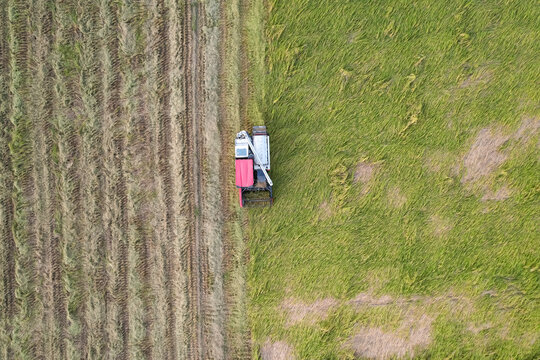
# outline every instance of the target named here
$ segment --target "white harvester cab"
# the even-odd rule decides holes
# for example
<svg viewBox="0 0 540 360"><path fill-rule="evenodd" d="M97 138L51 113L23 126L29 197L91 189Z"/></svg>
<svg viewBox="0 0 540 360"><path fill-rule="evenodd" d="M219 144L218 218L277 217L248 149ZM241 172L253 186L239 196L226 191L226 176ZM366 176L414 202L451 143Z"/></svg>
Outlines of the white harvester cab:
<svg viewBox="0 0 540 360"><path fill-rule="evenodd" d="M273 205L272 181L268 173L270 170L270 144L269 137L265 126L254 126L251 137L246 131L242 131L237 134L235 140L235 161L236 185L239 190L239 200L241 208L248 203L257 203L266 202ZM267 193L269 197L251 196L250 193L256 193L255 195L263 193Z"/></svg>

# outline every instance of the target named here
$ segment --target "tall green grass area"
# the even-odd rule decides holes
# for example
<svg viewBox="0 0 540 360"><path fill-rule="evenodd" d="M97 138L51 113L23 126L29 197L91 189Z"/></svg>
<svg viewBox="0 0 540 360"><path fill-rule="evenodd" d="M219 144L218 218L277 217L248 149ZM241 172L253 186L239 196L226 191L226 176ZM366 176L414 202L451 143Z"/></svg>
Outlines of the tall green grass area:
<svg viewBox="0 0 540 360"><path fill-rule="evenodd" d="M415 356L435 358L540 358L540 174L538 130L531 130L529 141L516 140L515 133L525 121L538 122L540 114L540 8L535 1L370 1L270 0L266 23L266 67L262 113L271 136L272 171L276 198L274 208L250 210L249 313L255 350L268 340L288 342L301 359L343 359L354 355L342 344L361 327L379 328L386 332L397 331L410 309L433 318L428 346L417 348ZM464 158L483 128L509 138L498 151L508 158L495 170L473 182L464 183ZM341 305L329 310L329 317L313 324L302 322L289 326L281 305L284 299L296 299L308 303L328 297L336 298ZM354 311L346 302L362 292L402 299L421 296L426 300L408 305L367 306L361 311ZM355 169L362 160L375 170L368 183L354 182ZM504 187L511 190L506 200L481 200L485 194ZM486 327L478 332L470 329L474 325Z"/></svg>

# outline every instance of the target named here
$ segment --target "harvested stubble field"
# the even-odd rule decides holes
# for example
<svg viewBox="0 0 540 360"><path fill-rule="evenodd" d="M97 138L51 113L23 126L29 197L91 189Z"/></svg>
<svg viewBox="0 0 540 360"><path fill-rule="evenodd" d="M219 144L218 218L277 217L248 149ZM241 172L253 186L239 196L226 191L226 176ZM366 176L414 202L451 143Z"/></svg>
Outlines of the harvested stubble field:
<svg viewBox="0 0 540 360"><path fill-rule="evenodd" d="M244 332L245 325L230 326L227 302L242 310L242 304L226 294L224 273L229 265L223 262L229 230L223 224L237 224L239 218L230 211L229 191L219 179L232 176L221 154L230 155L229 145L220 139L230 137L239 120L219 117L220 56L228 53L220 46L222 4L217 0L202 1L146 0L94 1L0 0L0 216L1 220L0 263L0 359L122 358L191 359L230 357L244 345L244 335L235 336L236 346L226 346L232 332Z"/></svg>
<svg viewBox="0 0 540 360"><path fill-rule="evenodd" d="M250 263L248 270L249 315L255 356L270 359L428 358L433 359L540 359L540 86L540 8L536 1L368 1L272 0L259 10L266 23L262 28L266 49L259 61L252 62L250 76L260 98L252 100L250 109L260 108L272 138L272 173L276 196L274 208L249 212Z"/></svg>

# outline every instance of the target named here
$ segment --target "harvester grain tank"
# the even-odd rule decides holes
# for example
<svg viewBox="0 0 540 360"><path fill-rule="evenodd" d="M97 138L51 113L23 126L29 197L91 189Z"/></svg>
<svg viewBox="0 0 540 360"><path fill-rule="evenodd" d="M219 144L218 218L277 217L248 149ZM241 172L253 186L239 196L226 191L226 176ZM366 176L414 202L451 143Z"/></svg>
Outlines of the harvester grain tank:
<svg viewBox="0 0 540 360"><path fill-rule="evenodd" d="M252 137L244 130L236 134L235 142L235 161L236 183L239 193L239 201L241 207L250 203L266 203L271 206L273 203L273 194L272 189L273 183L268 173L270 170L270 144L269 137L265 126L253 126Z"/></svg>

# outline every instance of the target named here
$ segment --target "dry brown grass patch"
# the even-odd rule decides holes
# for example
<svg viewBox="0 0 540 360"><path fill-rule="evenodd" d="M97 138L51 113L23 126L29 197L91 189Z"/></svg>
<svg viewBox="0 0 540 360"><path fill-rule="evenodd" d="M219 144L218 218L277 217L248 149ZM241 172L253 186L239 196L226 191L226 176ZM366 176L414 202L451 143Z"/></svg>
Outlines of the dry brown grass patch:
<svg viewBox="0 0 540 360"><path fill-rule="evenodd" d="M433 153L427 154L425 158L424 165L427 170L432 173L446 172L451 166L454 163L453 158L455 155L445 151L434 151Z"/></svg>
<svg viewBox="0 0 540 360"><path fill-rule="evenodd" d="M389 190L388 195L388 201L391 207L399 209L400 208L406 203L407 199L401 192L401 190L397 187L393 187Z"/></svg>
<svg viewBox="0 0 540 360"><path fill-rule="evenodd" d="M468 327L467 325L467 330L471 332L476 335L483 331L487 330L492 328L494 326L490 323L485 323L481 324L469 323Z"/></svg>
<svg viewBox="0 0 540 360"><path fill-rule="evenodd" d="M461 89L473 87L483 84L486 84L493 79L493 71L484 69L482 69L476 74L470 76L462 82L459 86Z"/></svg>
<svg viewBox="0 0 540 360"><path fill-rule="evenodd" d="M320 214L319 216L321 220L327 219L333 216L333 211L329 201L325 200L320 204L319 208L320 210Z"/></svg>
<svg viewBox="0 0 540 360"><path fill-rule="evenodd" d="M530 139L540 131L540 117L530 117L523 120L521 125L515 133L514 132L513 138L523 143L527 143Z"/></svg>
<svg viewBox="0 0 540 360"><path fill-rule="evenodd" d="M499 167L507 158L507 154L503 153L499 151L500 147L505 144L509 137L505 135L499 130L494 130L485 128L480 131L471 147L469 151L464 157L463 164L466 171L462 179L462 183L468 183L475 182L489 175Z"/></svg>
<svg viewBox="0 0 540 360"><path fill-rule="evenodd" d="M444 235L450 231L453 227L453 225L450 221L450 220L443 218L437 215L432 215L430 218L430 224L432 228L433 233L438 237L440 237Z"/></svg>
<svg viewBox="0 0 540 360"><path fill-rule="evenodd" d="M481 180L486 179L506 161L509 155L525 145L535 136L540 132L540 118L536 117L528 117L523 120L519 128L512 134L506 135L501 127L484 128L480 130L471 147L463 159L463 168L465 172L460 182L470 185L477 184L483 193L482 201L500 201L509 198L512 194L512 190L507 186L503 186L494 191L488 184L482 184ZM500 149L509 141L511 141L507 149ZM459 165L456 172L459 173Z"/></svg>
<svg viewBox="0 0 540 360"><path fill-rule="evenodd" d="M369 306L393 306L397 307L401 310L406 311L429 307L435 309L445 308L450 309L452 313L457 314L461 313L466 314L474 309L474 304L472 300L463 295L457 295L452 293L436 296L421 296L417 295L408 297L398 297L394 298L389 295L374 296L372 289L367 292L361 293L346 303L359 310L364 307Z"/></svg>
<svg viewBox="0 0 540 360"><path fill-rule="evenodd" d="M463 159L463 165L466 172L462 179L462 183L468 183L475 182L490 175L494 171L507 159L509 153L516 148L516 144L512 145L510 149L503 151L499 150L507 141L511 139L521 144L525 144L540 131L540 118L536 117L530 117L523 120L519 128L511 135L505 135L501 128L485 128L480 131L470 149Z"/></svg>
<svg viewBox="0 0 540 360"><path fill-rule="evenodd" d="M281 305L281 307L287 314L287 326L291 326L300 322L305 322L309 324L313 324L318 321L326 318L329 311L338 305L338 301L333 298L327 298L318 300L310 304L289 298L284 300Z"/></svg>
<svg viewBox="0 0 540 360"><path fill-rule="evenodd" d="M362 161L357 164L353 177L353 183L356 184L360 183L362 186L361 195L364 195L368 193L371 187L371 183L373 179L380 167L380 163L371 163L366 161Z"/></svg>
<svg viewBox="0 0 540 360"><path fill-rule="evenodd" d="M375 297L371 292L359 293L355 298L351 299L348 303L356 307L367 306L376 306L389 305L394 303L395 301L391 296L387 295L383 295L380 297Z"/></svg>
<svg viewBox="0 0 540 360"><path fill-rule="evenodd" d="M505 185L495 191L491 190L487 190L485 194L483 195L482 200L483 201L499 201L504 200L510 197L512 193L512 190Z"/></svg>
<svg viewBox="0 0 540 360"><path fill-rule="evenodd" d="M359 182L363 184L367 184L371 180L378 169L379 165L375 163L371 163L363 161L357 164L353 178L354 184Z"/></svg>
<svg viewBox="0 0 540 360"><path fill-rule="evenodd" d="M268 339L261 348L261 356L262 360L293 360L296 358L292 347L284 341L271 342Z"/></svg>
<svg viewBox="0 0 540 360"><path fill-rule="evenodd" d="M433 319L426 315L416 316L409 313L396 331L385 331L379 328L362 327L357 331L355 335L348 339L344 346L353 350L355 356L376 359L402 358L406 356L413 357L415 352L420 349L426 348L431 342L432 323Z"/></svg>

